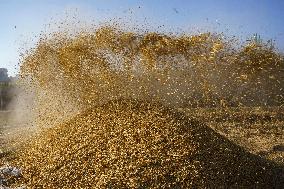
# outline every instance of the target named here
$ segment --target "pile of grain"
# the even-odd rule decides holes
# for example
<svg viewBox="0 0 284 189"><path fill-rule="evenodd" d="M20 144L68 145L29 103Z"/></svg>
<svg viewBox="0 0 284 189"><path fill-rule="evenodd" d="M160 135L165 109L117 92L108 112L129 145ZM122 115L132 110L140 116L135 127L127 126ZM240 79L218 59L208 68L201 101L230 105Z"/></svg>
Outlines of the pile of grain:
<svg viewBox="0 0 284 189"><path fill-rule="evenodd" d="M209 128L157 103L149 103L144 101L130 100L116 100L91 109L75 117L69 121L53 128L47 129L35 138L19 153L13 164L22 168L23 172L22 182L33 188L158 188L186 188L245 187L269 188L275 184L270 164L247 152L240 147L219 135Z"/></svg>

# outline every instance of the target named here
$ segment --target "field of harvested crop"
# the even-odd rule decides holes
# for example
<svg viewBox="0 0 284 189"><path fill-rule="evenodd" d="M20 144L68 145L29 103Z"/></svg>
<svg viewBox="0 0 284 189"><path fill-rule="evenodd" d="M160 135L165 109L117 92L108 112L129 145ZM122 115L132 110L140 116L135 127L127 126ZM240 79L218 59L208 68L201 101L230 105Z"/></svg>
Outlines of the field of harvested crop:
<svg viewBox="0 0 284 189"><path fill-rule="evenodd" d="M219 133L235 143L243 147L249 151L254 154L260 155L262 157L278 163L284 165L284 109L279 107L260 107L258 108L238 108L216 109L190 109L180 110L185 112L189 117L193 117L206 123L210 127Z"/></svg>

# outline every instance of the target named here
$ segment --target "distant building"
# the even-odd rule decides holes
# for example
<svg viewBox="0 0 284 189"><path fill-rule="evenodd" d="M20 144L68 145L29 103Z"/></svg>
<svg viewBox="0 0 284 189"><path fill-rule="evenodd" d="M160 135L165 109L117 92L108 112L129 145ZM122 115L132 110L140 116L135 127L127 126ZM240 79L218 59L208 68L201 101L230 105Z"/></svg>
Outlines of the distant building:
<svg viewBox="0 0 284 189"><path fill-rule="evenodd" d="M0 82L5 82L9 81L8 72L9 71L5 68L0 68Z"/></svg>

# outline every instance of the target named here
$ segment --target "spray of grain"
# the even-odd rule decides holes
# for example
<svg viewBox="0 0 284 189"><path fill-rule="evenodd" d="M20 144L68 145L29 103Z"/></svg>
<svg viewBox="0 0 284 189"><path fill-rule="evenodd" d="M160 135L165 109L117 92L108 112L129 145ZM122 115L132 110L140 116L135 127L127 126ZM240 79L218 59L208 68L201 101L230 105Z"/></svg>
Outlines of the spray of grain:
<svg viewBox="0 0 284 189"><path fill-rule="evenodd" d="M70 34L66 32L58 32L42 36L35 48L24 57L21 71L23 78L32 78L32 84L36 89L39 103L45 117L66 117L60 114L68 112L61 109L67 109L73 113L82 110L101 104L113 99L122 98L131 98L158 101L164 104L177 107L200 106L207 107L234 106L243 105L248 106L273 105L283 104L283 58L272 49L268 48L265 44L259 44L251 43L238 50L234 49L232 44L233 40L225 40L224 36L209 32L197 35L168 35L152 32L132 32L126 31L115 25L100 27L91 32L83 30ZM54 115L47 116L53 112L49 109L58 109Z"/></svg>

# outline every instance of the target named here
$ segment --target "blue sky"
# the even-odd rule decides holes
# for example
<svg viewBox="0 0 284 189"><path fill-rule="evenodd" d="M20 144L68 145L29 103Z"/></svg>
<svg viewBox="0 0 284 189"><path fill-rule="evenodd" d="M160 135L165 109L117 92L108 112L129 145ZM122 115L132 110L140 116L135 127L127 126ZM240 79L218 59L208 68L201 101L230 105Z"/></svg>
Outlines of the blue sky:
<svg viewBox="0 0 284 189"><path fill-rule="evenodd" d="M134 23L139 26L144 27L149 27L149 29L156 29L160 26L164 26L159 30L166 31L186 31L194 32L210 30L219 31L223 31L229 35L235 35L243 39L246 38L254 33L258 33L263 39L275 39L277 44L282 52L284 49L284 1L280 0L142 0L42 0L0 0L0 67L7 67L10 75L14 75L18 70L19 54L21 49L31 47L37 39L37 35L44 31L48 23L52 22L51 19L60 20L64 15L66 11L70 13L75 10L81 19L88 21L103 22L113 18L121 18L130 23Z"/></svg>

